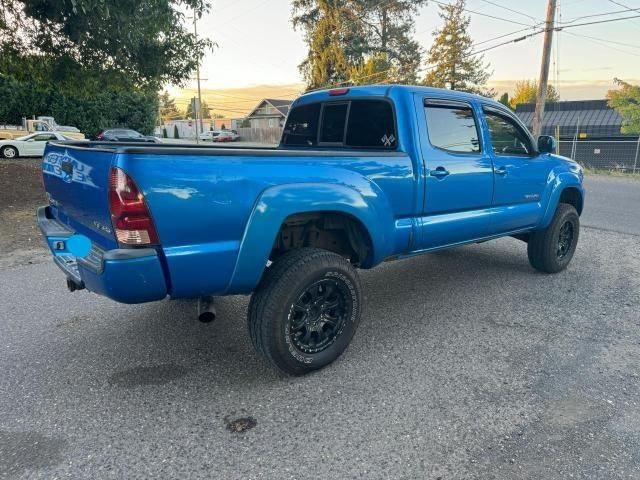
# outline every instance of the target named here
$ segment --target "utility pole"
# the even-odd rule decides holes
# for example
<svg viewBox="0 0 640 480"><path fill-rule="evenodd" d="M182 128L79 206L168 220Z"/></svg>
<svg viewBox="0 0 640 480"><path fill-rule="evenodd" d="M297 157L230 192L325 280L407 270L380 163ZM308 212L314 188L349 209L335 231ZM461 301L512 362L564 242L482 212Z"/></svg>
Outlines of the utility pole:
<svg viewBox="0 0 640 480"><path fill-rule="evenodd" d="M541 134L542 128L542 122L545 106L547 88L552 41L554 28L554 21L556 9L556 0L548 0L543 48L542 61L539 80L535 111L532 124L533 135L537 137Z"/></svg>
<svg viewBox="0 0 640 480"><path fill-rule="evenodd" d="M197 86L198 96L198 101L195 109L196 117L196 143L199 143L199 133L203 133L203 122L201 112L201 108L202 102L201 95L200 74L199 61L198 61L196 69ZM197 30L197 13L194 9L194 34L197 42L198 41ZM198 129L198 122L199 124L199 132Z"/></svg>

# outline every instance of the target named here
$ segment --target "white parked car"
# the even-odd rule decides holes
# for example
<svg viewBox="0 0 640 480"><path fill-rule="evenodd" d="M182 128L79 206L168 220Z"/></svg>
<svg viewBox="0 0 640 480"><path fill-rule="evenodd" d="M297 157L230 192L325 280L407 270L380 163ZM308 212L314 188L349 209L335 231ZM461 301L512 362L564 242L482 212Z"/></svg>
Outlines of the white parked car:
<svg viewBox="0 0 640 480"><path fill-rule="evenodd" d="M222 142L231 142L239 140L239 135L235 132L231 130L215 130L204 132L199 135L199 139L203 141Z"/></svg>
<svg viewBox="0 0 640 480"><path fill-rule="evenodd" d="M218 130L214 130L212 131L206 131L202 133L198 136L201 141L217 141L217 137L222 133Z"/></svg>
<svg viewBox="0 0 640 480"><path fill-rule="evenodd" d="M79 141L76 139L70 138L59 132L38 132L9 140L4 140L0 141L0 156L7 159L30 156L42 156L47 142L51 140L70 140Z"/></svg>

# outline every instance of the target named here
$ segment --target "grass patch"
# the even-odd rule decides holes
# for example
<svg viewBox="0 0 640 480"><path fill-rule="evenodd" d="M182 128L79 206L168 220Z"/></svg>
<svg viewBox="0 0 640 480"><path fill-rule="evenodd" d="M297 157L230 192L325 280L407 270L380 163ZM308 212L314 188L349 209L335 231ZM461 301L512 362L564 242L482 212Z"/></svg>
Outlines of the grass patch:
<svg viewBox="0 0 640 480"><path fill-rule="evenodd" d="M635 180L640 181L640 170L637 170L636 173L632 173L631 171L619 169L601 169L583 166L586 175L593 175L610 176L614 177L631 179Z"/></svg>

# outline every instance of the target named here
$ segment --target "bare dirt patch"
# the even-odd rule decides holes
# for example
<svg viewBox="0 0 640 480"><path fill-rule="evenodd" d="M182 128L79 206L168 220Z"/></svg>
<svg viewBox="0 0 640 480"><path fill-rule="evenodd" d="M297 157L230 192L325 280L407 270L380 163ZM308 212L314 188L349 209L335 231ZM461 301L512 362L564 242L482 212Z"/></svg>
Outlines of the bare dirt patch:
<svg viewBox="0 0 640 480"><path fill-rule="evenodd" d="M41 181L41 159L24 159L8 160L0 159L0 267L33 262L38 257L46 253L40 232L36 224L35 217L36 208L47 203Z"/></svg>

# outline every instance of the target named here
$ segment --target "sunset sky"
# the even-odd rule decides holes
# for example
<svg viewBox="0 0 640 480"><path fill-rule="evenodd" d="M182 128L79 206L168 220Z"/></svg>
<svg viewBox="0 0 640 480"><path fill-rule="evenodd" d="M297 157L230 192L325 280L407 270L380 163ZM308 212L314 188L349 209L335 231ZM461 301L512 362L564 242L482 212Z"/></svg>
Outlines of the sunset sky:
<svg viewBox="0 0 640 480"><path fill-rule="evenodd" d="M281 88L270 89L271 95L284 97L297 95L302 81L297 66L305 57L306 49L301 32L294 31L290 20L292 3L287 0L213 0L213 10L198 23L199 33L217 42L218 48L206 54L201 71L203 89L243 88L259 85L275 85ZM614 76L640 84L640 18L572 28L555 35L550 79L557 87L563 100L602 98L607 90L613 87ZM541 23L545 15L546 0L468 0L467 8L479 13L471 13L471 36L478 43L519 29L528 29L515 36L484 43L477 48L484 48L533 31L533 25ZM499 91L510 91L516 79L537 78L540 62L542 34L519 42L499 47L484 54L492 69L491 85ZM574 24L640 15L640 0L559 0L562 23ZM439 26L438 5L432 1L416 17L415 36L426 51L432 42L432 31ZM238 95L236 108L247 105L256 95ZM480 13L500 17L506 20L481 16ZM622 12L614 15L598 15L609 12ZM187 87L196 87L194 81Z"/></svg>

